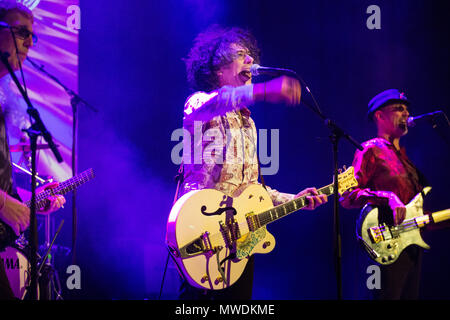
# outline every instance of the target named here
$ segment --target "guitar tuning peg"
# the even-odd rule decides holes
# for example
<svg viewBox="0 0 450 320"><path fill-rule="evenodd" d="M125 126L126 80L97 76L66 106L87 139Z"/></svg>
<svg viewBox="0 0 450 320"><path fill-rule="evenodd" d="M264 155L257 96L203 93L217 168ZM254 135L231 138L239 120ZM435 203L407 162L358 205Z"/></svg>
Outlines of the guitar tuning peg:
<svg viewBox="0 0 450 320"><path fill-rule="evenodd" d="M338 170L339 174L343 173L342 172L342 169L340 167Z"/></svg>
<svg viewBox="0 0 450 320"><path fill-rule="evenodd" d="M344 171L347 170L346 165L343 165L343 169Z"/></svg>

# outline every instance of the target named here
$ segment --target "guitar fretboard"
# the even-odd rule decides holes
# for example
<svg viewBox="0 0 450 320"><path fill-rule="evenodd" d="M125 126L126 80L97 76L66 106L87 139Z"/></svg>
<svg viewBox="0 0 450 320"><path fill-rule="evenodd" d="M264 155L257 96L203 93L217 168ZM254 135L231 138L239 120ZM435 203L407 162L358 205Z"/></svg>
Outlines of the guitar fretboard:
<svg viewBox="0 0 450 320"><path fill-rule="evenodd" d="M50 196L59 195L63 195L77 188L90 180L94 177L93 169L91 168L65 181L60 183L57 187L45 190L42 192L36 195L36 208L39 209L44 208L47 204L47 200ZM29 207L31 206L31 200L29 200L24 203Z"/></svg>
<svg viewBox="0 0 450 320"><path fill-rule="evenodd" d="M303 196L298 198L297 198L275 207L267 211L261 213L257 215L258 220L261 227L281 218L291 213L301 209L307 206L308 202L306 198L308 196ZM319 194L326 194L327 196L333 194L334 189L334 185L330 184L317 190Z"/></svg>

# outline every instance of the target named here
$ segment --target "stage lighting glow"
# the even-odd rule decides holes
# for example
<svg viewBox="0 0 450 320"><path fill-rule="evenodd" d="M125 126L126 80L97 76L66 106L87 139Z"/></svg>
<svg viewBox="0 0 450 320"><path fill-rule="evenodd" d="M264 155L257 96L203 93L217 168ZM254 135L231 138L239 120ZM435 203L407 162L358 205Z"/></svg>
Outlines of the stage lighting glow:
<svg viewBox="0 0 450 320"><path fill-rule="evenodd" d="M16 2L21 3L27 7L31 10L32 10L37 7L40 2L40 0L19 0Z"/></svg>

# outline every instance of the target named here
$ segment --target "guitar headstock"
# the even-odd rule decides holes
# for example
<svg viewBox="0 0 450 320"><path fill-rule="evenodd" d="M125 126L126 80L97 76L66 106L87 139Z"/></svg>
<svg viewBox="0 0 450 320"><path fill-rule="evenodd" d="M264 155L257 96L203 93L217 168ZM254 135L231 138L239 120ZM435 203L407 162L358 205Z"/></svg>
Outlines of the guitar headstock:
<svg viewBox="0 0 450 320"><path fill-rule="evenodd" d="M354 174L354 169L351 165L348 169L344 165L343 169L346 171L342 172L342 169L339 170L338 181L338 193L341 194L350 189L358 186L358 182L355 177Z"/></svg>

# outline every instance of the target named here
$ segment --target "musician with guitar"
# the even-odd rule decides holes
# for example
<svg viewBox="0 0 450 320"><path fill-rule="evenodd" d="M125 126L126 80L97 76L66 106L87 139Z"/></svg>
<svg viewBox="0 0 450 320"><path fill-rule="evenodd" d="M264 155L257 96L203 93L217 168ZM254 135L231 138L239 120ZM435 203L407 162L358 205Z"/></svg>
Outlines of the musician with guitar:
<svg viewBox="0 0 450 320"><path fill-rule="evenodd" d="M9 226L17 236L28 228L30 221L30 211L28 207L21 202L13 183L12 174L12 167L7 134L4 109L0 107L0 221L0 236L4 235L7 231L5 225ZM0 28L0 52L9 54L8 61L15 71L19 69L20 65L25 59L29 49L33 46L34 35L32 32L33 16L31 11L24 6L15 2L8 3L0 3L0 21L10 27ZM0 266L0 300L11 299L16 299L10 287L3 263ZM38 213L47 214L59 209L65 202L65 198L59 194L48 198L49 202L45 208L41 209ZM4 64L0 62L0 78L8 74L8 70ZM43 189L53 188L57 187L58 183L52 183L37 190L37 194ZM17 51L12 34L12 31L16 35ZM4 243L0 243L0 247L3 248L9 244Z"/></svg>
<svg viewBox="0 0 450 320"><path fill-rule="evenodd" d="M378 94L369 103L368 117L375 122L377 130L377 137L363 143L364 151L356 151L353 163L355 174L359 187L349 192L344 193L340 200L342 206L348 208L361 208L367 204L379 207L378 212L379 223L404 228L401 224L405 219L407 209L406 205L427 186L425 178L409 159L406 154L404 147L400 147L400 139L408 133L407 120L409 116L409 102L404 94L395 89L389 89ZM403 251L394 249L389 243L387 250L393 250L385 255L370 249L372 242L378 242L377 233L384 240L390 237L397 237L394 227L389 235L373 232L374 236L368 239L360 238L363 244L380 263L381 277L381 289L372 291L375 299L418 299L421 264L422 249L415 245L407 246ZM366 232L367 230L362 227L362 232Z"/></svg>
<svg viewBox="0 0 450 320"><path fill-rule="evenodd" d="M295 79L287 77L280 77L264 83L252 84L252 76L250 69L253 63L259 61L259 50L253 36L248 32L239 28L224 29L216 26L198 35L186 61L188 80L195 93L188 98L184 110L183 128L193 137L183 137L184 150L193 150L200 147L204 150L213 150L209 153L204 152L201 161L193 158L186 160L184 156L184 180L180 190L180 197L194 190L213 189L221 191L223 195L231 197L251 184L258 184L259 164L256 153L256 129L248 108L258 101L296 105L300 104L301 90L299 82ZM223 285L226 281L225 277L215 277L215 281L222 281L222 290L213 291L195 288L186 281L183 282L180 299L252 299L253 256L243 258L248 262L242 275L237 282L228 287ZM324 193L319 195L315 188L308 188L296 195L279 192L266 186L269 196L268 201L276 205L301 196L307 196L308 204L304 207L311 210L328 201ZM220 139L204 139L198 142L193 139L198 122L202 133L209 131L221 135ZM228 216L231 211L221 214Z"/></svg>

